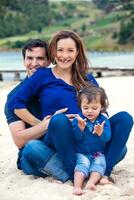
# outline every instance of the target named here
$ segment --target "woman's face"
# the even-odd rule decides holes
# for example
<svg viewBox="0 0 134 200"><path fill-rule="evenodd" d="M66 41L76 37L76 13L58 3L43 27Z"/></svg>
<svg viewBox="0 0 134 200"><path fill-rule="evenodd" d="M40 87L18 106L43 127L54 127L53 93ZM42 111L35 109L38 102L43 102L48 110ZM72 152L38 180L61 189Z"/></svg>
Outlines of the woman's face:
<svg viewBox="0 0 134 200"><path fill-rule="evenodd" d="M62 69L69 69L73 66L72 65L75 61L78 54L78 50L77 50L75 41L71 38L64 38L66 39L62 39L57 42L57 54L55 58L58 68L59 66Z"/></svg>

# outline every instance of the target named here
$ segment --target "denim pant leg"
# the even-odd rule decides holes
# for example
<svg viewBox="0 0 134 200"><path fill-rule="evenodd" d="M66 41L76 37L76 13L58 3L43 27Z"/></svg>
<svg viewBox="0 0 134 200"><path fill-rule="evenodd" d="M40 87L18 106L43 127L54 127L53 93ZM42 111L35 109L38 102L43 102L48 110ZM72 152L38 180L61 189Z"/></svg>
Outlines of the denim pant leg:
<svg viewBox="0 0 134 200"><path fill-rule="evenodd" d="M53 153L55 154L53 155L52 156L43 168L41 168L41 172L46 174L51 175L55 178L63 182L66 182L70 178L68 173L66 172L62 162L61 162L57 153Z"/></svg>
<svg viewBox="0 0 134 200"><path fill-rule="evenodd" d="M106 162L104 154L100 153L101 154L95 157L93 155L92 157L90 170L90 174L92 172L98 172L102 177L104 175L106 168Z"/></svg>
<svg viewBox="0 0 134 200"><path fill-rule="evenodd" d="M76 153L76 157L77 159L76 163L77 163L75 168L75 172L81 172L86 176L84 177L88 177L89 173L90 165L90 161L85 155L80 153Z"/></svg>
<svg viewBox="0 0 134 200"><path fill-rule="evenodd" d="M21 156L19 160L20 164L19 162L20 167L23 171L25 174L30 175L40 176L42 177L47 175L45 174L43 174L39 169L43 166L44 166L54 153L52 150L47 147L39 140L30 140L25 146L22 151Z"/></svg>
<svg viewBox="0 0 134 200"><path fill-rule="evenodd" d="M109 119L110 121L112 133L112 135L111 139L106 145L105 153L107 166L106 169L105 175L110 176L112 170L115 165L125 157L126 151L126 144L130 133L133 125L133 119L131 115L129 113L125 112L120 112L116 114Z"/></svg>
<svg viewBox="0 0 134 200"><path fill-rule="evenodd" d="M45 143L51 146L55 145L54 146L53 149L56 149L57 152L59 157L63 164L67 173L69 174L71 180L72 179L73 181L74 173L74 169L76 164L75 147L75 143L73 133L72 125L68 118L63 114L56 114L58 115L54 115L50 121L47 134L45 138Z"/></svg>
<svg viewBox="0 0 134 200"><path fill-rule="evenodd" d="M44 177L47 175L51 175L55 177L55 178L64 182L68 180L69 179L69 175L65 172L63 164L61 162L56 154L41 141L37 140L32 140L26 144L22 152L22 154L20 160L20 165L25 174L38 176L43 177Z"/></svg>

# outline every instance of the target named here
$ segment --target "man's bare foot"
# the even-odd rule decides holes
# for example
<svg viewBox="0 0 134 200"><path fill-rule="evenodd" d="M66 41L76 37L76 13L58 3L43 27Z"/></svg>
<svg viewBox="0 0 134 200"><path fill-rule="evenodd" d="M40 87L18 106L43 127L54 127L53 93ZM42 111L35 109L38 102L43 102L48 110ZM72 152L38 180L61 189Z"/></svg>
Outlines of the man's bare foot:
<svg viewBox="0 0 134 200"><path fill-rule="evenodd" d="M74 188L73 190L73 194L76 195L81 195L85 193L85 191L84 191L80 188Z"/></svg>
<svg viewBox="0 0 134 200"><path fill-rule="evenodd" d="M113 184L113 182L109 180L109 177L108 176L104 176L100 179L99 183L100 185Z"/></svg>
<svg viewBox="0 0 134 200"><path fill-rule="evenodd" d="M95 191L96 189L96 188L95 184L88 182L90 183L87 182L85 189L88 190L88 189L91 190Z"/></svg>

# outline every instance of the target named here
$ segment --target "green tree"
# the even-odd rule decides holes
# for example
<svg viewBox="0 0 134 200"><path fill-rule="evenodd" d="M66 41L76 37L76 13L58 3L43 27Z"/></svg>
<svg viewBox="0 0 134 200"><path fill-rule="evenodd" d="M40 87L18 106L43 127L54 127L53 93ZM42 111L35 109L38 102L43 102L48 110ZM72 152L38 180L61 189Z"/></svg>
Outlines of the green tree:
<svg viewBox="0 0 134 200"><path fill-rule="evenodd" d="M134 40L134 20L133 18L130 22L126 23L122 22L120 26L119 36L118 41L120 44L124 44L133 40Z"/></svg>
<svg viewBox="0 0 134 200"><path fill-rule="evenodd" d="M83 33L84 32L85 34L85 32L87 28L87 27L84 23L81 27Z"/></svg>

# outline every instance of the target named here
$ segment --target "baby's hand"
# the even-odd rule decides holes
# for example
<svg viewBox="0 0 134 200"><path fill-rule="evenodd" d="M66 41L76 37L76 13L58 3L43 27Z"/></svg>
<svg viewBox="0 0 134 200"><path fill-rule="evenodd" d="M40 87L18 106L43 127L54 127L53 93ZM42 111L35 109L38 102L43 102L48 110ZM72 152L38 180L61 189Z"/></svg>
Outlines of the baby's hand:
<svg viewBox="0 0 134 200"><path fill-rule="evenodd" d="M84 131L86 124L86 119L82 119L78 114L76 117L78 121L78 125L81 131Z"/></svg>
<svg viewBox="0 0 134 200"><path fill-rule="evenodd" d="M93 135L95 133L99 136L101 136L103 132L105 121L104 121L100 124L96 124L94 127Z"/></svg>

